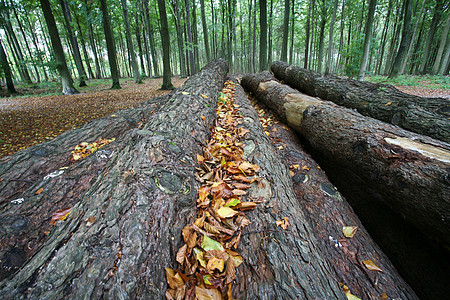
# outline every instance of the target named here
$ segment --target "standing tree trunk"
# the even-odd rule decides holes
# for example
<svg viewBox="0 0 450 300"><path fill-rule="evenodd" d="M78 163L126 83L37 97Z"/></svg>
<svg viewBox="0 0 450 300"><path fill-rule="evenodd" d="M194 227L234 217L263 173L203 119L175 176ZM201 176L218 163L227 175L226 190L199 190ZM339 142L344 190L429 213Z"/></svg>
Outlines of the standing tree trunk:
<svg viewBox="0 0 450 300"><path fill-rule="evenodd" d="M253 19L253 34L252 39L253 37L252 46L253 51L252 56L252 69L254 73L256 70L256 14L257 16L256 7L256 0L254 0L253 3L254 8Z"/></svg>
<svg viewBox="0 0 450 300"><path fill-rule="evenodd" d="M15 89L13 82L12 77L11 69L9 65L5 51L3 47L2 41L0 39L0 62L6 81L8 91L12 94L16 94L17 92Z"/></svg>
<svg viewBox="0 0 450 300"><path fill-rule="evenodd" d="M319 41L319 48L318 59L317 70L320 74L322 71L323 54L324 42L324 33L327 19L328 15L328 5L327 1L324 0L323 2L321 18L320 26Z"/></svg>
<svg viewBox="0 0 450 300"><path fill-rule="evenodd" d="M450 66L450 38L448 38L447 41L447 45L445 54L443 60L439 69L439 74L444 76L445 75L449 73L448 69Z"/></svg>
<svg viewBox="0 0 450 300"><path fill-rule="evenodd" d="M126 37L126 41L129 55L131 60L131 63L136 83L142 83L142 79L140 73L134 50L134 48L132 40L131 31L128 18L128 12L126 0L121 0L122 7L123 11L123 15L125 24L126 34L125 32Z"/></svg>
<svg viewBox="0 0 450 300"><path fill-rule="evenodd" d="M139 52L139 56L141 68L142 75L143 73L144 79L146 76L145 65L143 57L143 53L141 37L141 33L142 27L140 24L140 19L139 17L140 15L138 11L136 11L135 16L135 20L136 24L135 31L136 38Z"/></svg>
<svg viewBox="0 0 450 300"><path fill-rule="evenodd" d="M174 11L173 16L177 34L177 43L180 62L180 73L181 77L186 77L186 67L184 51L184 47L183 32L181 22L181 17L179 4L179 0L174 0L172 4Z"/></svg>
<svg viewBox="0 0 450 300"><path fill-rule="evenodd" d="M305 32L306 35L305 40L305 54L303 67L306 69L308 68L309 52L310 31L311 12L312 6L312 2L315 0L309 0L308 3L308 9L306 25Z"/></svg>
<svg viewBox="0 0 450 300"><path fill-rule="evenodd" d="M94 58L94 60L96 68L96 78L99 79L101 78L101 70L99 60L97 53L97 50L95 42L94 33L92 22L90 16L90 6L87 1L88 0L84 0L84 2L86 10L86 18L88 23L89 35L89 39L91 48Z"/></svg>
<svg viewBox="0 0 450 300"><path fill-rule="evenodd" d="M79 87L87 86L86 81L87 77L83 66L80 52L77 40L74 34L74 31L72 25L72 20L70 12L69 3L65 0L59 0L60 3L65 22L70 44L73 52L73 55L79 78Z"/></svg>
<svg viewBox="0 0 450 300"><path fill-rule="evenodd" d="M200 0L201 8L201 15L203 32L205 48L206 59L208 63L211 59L209 44L208 34L207 25L205 14L205 5L204 0Z"/></svg>
<svg viewBox="0 0 450 300"><path fill-rule="evenodd" d="M170 58L170 38L168 26L167 15L166 11L165 0L158 0L158 6L160 18L161 26L160 30L162 43L163 53L163 82L161 88L163 90L170 90L174 88L171 82L171 78L172 74L171 75Z"/></svg>
<svg viewBox="0 0 450 300"><path fill-rule="evenodd" d="M51 8L49 0L40 0L41 7L46 21L54 54L56 62L56 67L61 78L62 88L62 93L66 95L76 94L80 93L74 87L72 78L66 62L63 49L57 27Z"/></svg>
<svg viewBox="0 0 450 300"><path fill-rule="evenodd" d="M389 50L386 61L384 70L384 74L388 74L391 68L394 56L397 51L398 47L398 41L400 33L400 17L402 13L401 12L400 8L397 8L395 17L394 22L394 26L393 33L390 44Z"/></svg>
<svg viewBox="0 0 450 300"><path fill-rule="evenodd" d="M143 13L144 13L147 30L148 39L151 53L153 68L154 72L154 76L158 77L159 75L159 70L157 54L155 47L155 45L153 33L153 27L150 20L149 9L149 1L147 0L143 0L142 3L144 7Z"/></svg>
<svg viewBox="0 0 450 300"><path fill-rule="evenodd" d="M287 62L288 43L289 25L290 4L290 0L284 0L284 14L282 34L282 43L281 56L280 60L286 62Z"/></svg>
<svg viewBox="0 0 450 300"><path fill-rule="evenodd" d="M199 45L198 40L197 19L197 15L196 13L197 9L196 4L196 0L192 0L192 26L193 40L193 44L194 64L194 73L198 72L200 68L199 61L199 48L198 50Z"/></svg>
<svg viewBox="0 0 450 300"><path fill-rule="evenodd" d="M188 75L192 75L195 73L194 70L194 58L192 49L193 43L191 26L190 9L189 0L185 0L186 14L186 24L188 43L189 43L188 48Z"/></svg>
<svg viewBox="0 0 450 300"><path fill-rule="evenodd" d="M260 18L260 67L260 71L266 70L268 69L267 58L267 1L265 0L259 0Z"/></svg>
<svg viewBox="0 0 450 300"><path fill-rule="evenodd" d="M442 32L442 36L440 42L440 44L433 67L432 72L432 74L438 74L439 68L440 67L444 49L447 43L448 35L450 27L450 13L447 18L446 24L444 29Z"/></svg>
<svg viewBox="0 0 450 300"><path fill-rule="evenodd" d="M443 7L443 0L436 0L436 4L430 28L423 53L422 61L419 72L420 74L424 74L428 70L426 68L428 64L428 60L430 52L432 42L440 19Z"/></svg>
<svg viewBox="0 0 450 300"><path fill-rule="evenodd" d="M31 24L28 18L25 18L26 26L27 26L30 33L31 33L33 44L35 48L35 55L37 58L40 64L43 75L44 73L44 78L46 82L49 80L47 72L44 63L45 56L45 52L40 50L37 36L35 30Z"/></svg>
<svg viewBox="0 0 450 300"><path fill-rule="evenodd" d="M398 76L406 53L408 44L410 39L411 27L412 4L412 0L404 0L404 20L403 25L402 36L399 48L397 54L393 63L392 68L389 74L389 78L394 78Z"/></svg>
<svg viewBox="0 0 450 300"><path fill-rule="evenodd" d="M273 19L273 0L270 0L270 11L269 18L268 31L268 35L269 37L272 37ZM271 38L269 39L268 40L268 56L267 65L269 66L272 62L272 49L273 43L272 38Z"/></svg>
<svg viewBox="0 0 450 300"><path fill-rule="evenodd" d="M81 46L83 50L83 54L84 58L88 71L90 78L94 78L94 76L90 63L90 59L89 55L87 51L85 39L83 35L80 23L79 18L77 14L75 14L75 17L79 34L80 42Z"/></svg>
<svg viewBox="0 0 450 300"><path fill-rule="evenodd" d="M333 30L336 17L337 10L338 4L338 0L335 0L334 5L332 17L330 24L329 35L328 51L328 55L327 62L325 70L325 74L329 74L331 71L333 48Z"/></svg>
<svg viewBox="0 0 450 300"><path fill-rule="evenodd" d="M106 0L100 0L100 5L103 17L103 24L107 48L108 58L110 69L112 80L112 85L111 89L120 89L121 87L119 81L119 74L116 55L116 49L111 29L110 23L110 19L107 5Z"/></svg>
<svg viewBox="0 0 450 300"><path fill-rule="evenodd" d="M377 62L376 73L377 74L381 74L381 69L384 56L386 43L387 39L387 34L389 26L390 21L390 17L392 9L392 4L393 0L389 0L388 8L387 12L386 21L385 19L383 30L382 29L381 48L379 58Z"/></svg>
<svg viewBox="0 0 450 300"><path fill-rule="evenodd" d="M374 16L375 9L377 0L369 0L369 9L366 21L364 32L365 37L364 42L364 48L363 55L360 67L358 76L358 80L362 81L364 78L366 70L368 60L369 56L370 45L372 37L372 28Z"/></svg>
<svg viewBox="0 0 450 300"><path fill-rule="evenodd" d="M425 4L425 0L422 3L421 8L417 17L417 19L412 35L408 44L408 49L404 59L400 70L400 74L404 74L410 55L411 57L412 50L418 27L421 21L424 8Z"/></svg>
<svg viewBox="0 0 450 300"><path fill-rule="evenodd" d="M295 0L291 0L293 1L291 7L292 11L291 12L291 24L290 42L289 59L289 63L292 64L294 60L294 45L295 27Z"/></svg>

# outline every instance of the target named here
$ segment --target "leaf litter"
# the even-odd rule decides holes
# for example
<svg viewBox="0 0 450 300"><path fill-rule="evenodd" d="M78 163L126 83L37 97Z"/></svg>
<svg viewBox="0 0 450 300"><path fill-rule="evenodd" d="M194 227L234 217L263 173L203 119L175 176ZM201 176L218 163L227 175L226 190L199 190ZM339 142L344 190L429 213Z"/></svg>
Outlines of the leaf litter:
<svg viewBox="0 0 450 300"><path fill-rule="evenodd" d="M198 166L196 176L202 185L198 191L197 205L198 211L196 220L182 230L184 244L177 252L176 259L180 264L180 270L166 268L166 275L169 288L166 293L166 299L232 299L232 284L236 276L236 269L243 261L242 255L232 249L237 249L239 244L243 228L251 223L243 212L256 208L257 203L243 201L242 197L247 194L246 190L250 188L250 184L260 180L257 176L260 167L247 161L243 158L243 144L240 140L250 131L237 127L242 121L238 105L234 104L235 83L227 81L219 97L217 113L217 119L211 131L211 138L203 149L203 154L197 154Z"/></svg>

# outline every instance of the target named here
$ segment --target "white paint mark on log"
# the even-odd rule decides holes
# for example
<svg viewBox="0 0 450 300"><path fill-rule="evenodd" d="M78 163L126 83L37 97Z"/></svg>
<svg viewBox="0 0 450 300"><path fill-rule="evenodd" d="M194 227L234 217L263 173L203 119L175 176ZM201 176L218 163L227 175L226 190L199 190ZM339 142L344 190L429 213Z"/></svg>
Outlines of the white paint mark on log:
<svg viewBox="0 0 450 300"><path fill-rule="evenodd" d="M423 155L427 157L445 162L450 164L450 151L446 150L442 148L419 142L412 140L408 138L401 137L393 138L384 138L387 143L394 145L396 145L408 150L416 151Z"/></svg>

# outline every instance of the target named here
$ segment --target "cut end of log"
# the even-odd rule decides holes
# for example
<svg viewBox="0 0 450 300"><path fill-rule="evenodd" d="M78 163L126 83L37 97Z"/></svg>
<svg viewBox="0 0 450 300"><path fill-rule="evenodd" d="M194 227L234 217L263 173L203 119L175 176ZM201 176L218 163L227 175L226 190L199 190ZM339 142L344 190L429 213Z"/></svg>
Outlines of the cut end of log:
<svg viewBox="0 0 450 300"><path fill-rule="evenodd" d="M388 144L399 146L405 149L419 152L422 155L430 158L442 161L446 163L450 163L450 151L446 150L442 148L419 142L408 138L400 137L393 138L383 138Z"/></svg>

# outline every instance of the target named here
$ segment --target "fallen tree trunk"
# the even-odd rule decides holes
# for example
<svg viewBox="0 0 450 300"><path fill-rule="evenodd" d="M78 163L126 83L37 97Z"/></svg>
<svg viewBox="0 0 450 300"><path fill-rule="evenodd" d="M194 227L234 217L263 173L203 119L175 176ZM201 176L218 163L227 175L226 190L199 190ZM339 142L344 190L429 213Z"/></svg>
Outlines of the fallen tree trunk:
<svg viewBox="0 0 450 300"><path fill-rule="evenodd" d="M293 210L301 211L306 218L317 239L317 249L332 268L333 272L332 279L347 285L352 294L362 299L381 299L385 293L390 299L404 298L409 299L418 299L412 290L397 272L387 257L372 239L346 200L329 181L325 173L311 157L301 146L297 137L290 129L276 121L274 117L266 111L257 110L263 115L262 120L271 142L276 156L280 158L286 169L290 169L294 191L298 202L298 208ZM382 273L370 270L363 264L362 260L371 260L382 269ZM351 226L358 228L353 238L345 238L343 234L343 228Z"/></svg>
<svg viewBox="0 0 450 300"><path fill-rule="evenodd" d="M0 293L7 298L43 298L50 299L73 298L133 298L162 299L166 290L165 267L172 263L178 246L181 242L181 230L195 214L196 183L194 175L195 153L199 153L201 142L207 138L215 113L213 109L217 104L215 100L222 87L228 68L225 60L217 60L210 63L170 96L166 104L148 119L141 120L143 127L126 130L116 140L95 153L57 172L54 177L40 177L21 193L13 196L25 200L5 203L0 216L2 220L2 244L9 245L2 258L2 269L16 267L14 274L0 283ZM70 214L52 218L52 213L65 208L71 208ZM16 246L9 243L8 239L16 239ZM78 141L82 138L75 135L74 140ZM52 161L58 169L60 163ZM28 259L21 262L22 256Z"/></svg>
<svg viewBox="0 0 450 300"><path fill-rule="evenodd" d="M389 85L377 84L346 79L342 79L336 76L330 75L325 76L319 73L290 65L284 62L277 61L272 64L271 69L277 78L296 89L311 96L334 102L340 105L355 109L362 114L393 124L414 132L436 138L446 142L450 142L450 99L440 98L425 98L406 94Z"/></svg>
<svg viewBox="0 0 450 300"><path fill-rule="evenodd" d="M416 134L371 118L365 117L352 110L299 93L288 86L279 83L268 73L243 76L242 85L253 93L264 103L278 114L281 120L303 135L320 156L354 172L382 196L382 200L390 207L423 232L426 236L434 238L446 247L450 247L450 187L448 173L450 166L450 145L427 137Z"/></svg>

